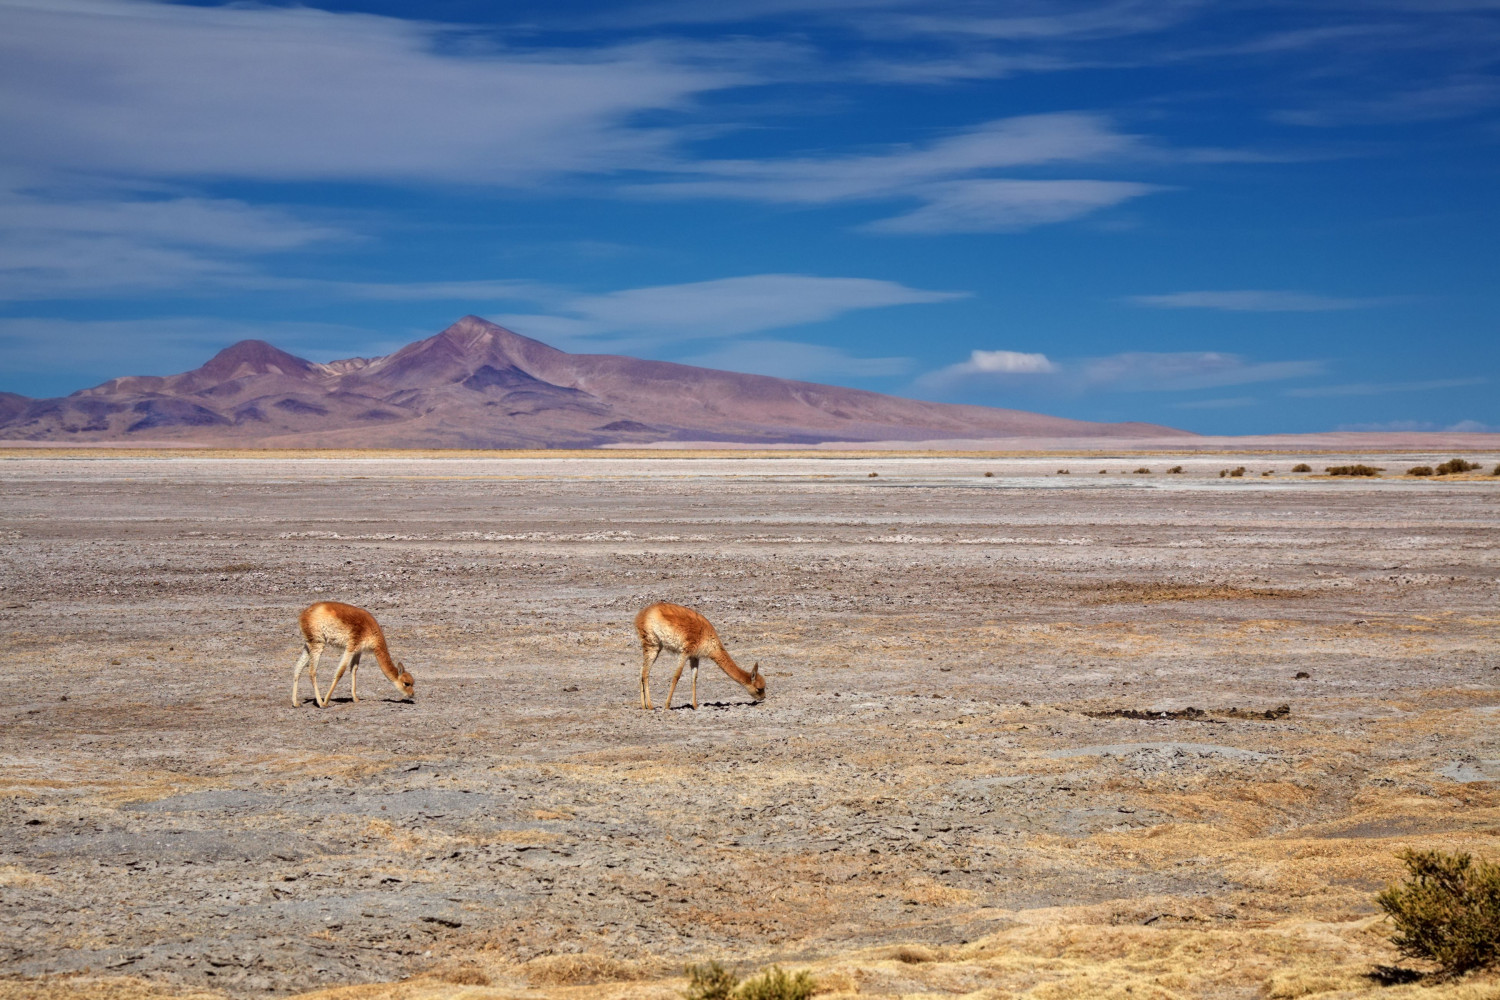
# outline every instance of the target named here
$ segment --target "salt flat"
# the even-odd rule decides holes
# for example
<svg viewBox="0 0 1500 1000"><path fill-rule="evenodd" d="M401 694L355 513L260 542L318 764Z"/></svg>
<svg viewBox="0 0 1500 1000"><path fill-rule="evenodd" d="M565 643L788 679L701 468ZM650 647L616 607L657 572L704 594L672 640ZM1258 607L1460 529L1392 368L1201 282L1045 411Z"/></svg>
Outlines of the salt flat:
<svg viewBox="0 0 1500 1000"><path fill-rule="evenodd" d="M1500 855L1499 709L1500 478L1335 480L1288 471L1360 460L1398 474L1417 456L1104 455L1039 456L359 457L10 457L0 461L0 626L9 681L1 695L0 996L271 995L366 983L362 996L676 995L683 961L807 965L836 993L907 994L1261 996L1376 987L1359 977L1376 961L1392 962L1370 897L1397 872L1400 847L1440 846ZM409 704L366 665L359 703L290 706L296 611L314 599L342 599L374 610L418 686ZM640 711L632 615L657 598L702 609L743 664L761 663L769 694L760 706L705 662L697 710ZM665 655L652 676L661 703L672 667Z"/></svg>

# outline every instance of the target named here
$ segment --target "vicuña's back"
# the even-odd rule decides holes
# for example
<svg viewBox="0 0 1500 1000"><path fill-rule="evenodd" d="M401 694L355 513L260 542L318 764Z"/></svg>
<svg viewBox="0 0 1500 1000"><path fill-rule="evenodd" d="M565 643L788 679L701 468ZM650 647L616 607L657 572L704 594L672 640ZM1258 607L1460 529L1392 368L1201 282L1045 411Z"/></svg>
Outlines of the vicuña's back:
<svg viewBox="0 0 1500 1000"><path fill-rule="evenodd" d="M757 700L765 698L765 682L759 673L758 662L748 674L738 667L723 645L714 627L704 616L689 608L666 602L658 602L642 610L635 618L635 627L643 649L643 665L641 679L642 708L652 708L649 693L649 671L663 649L680 654L680 660L669 689L667 708L671 707L671 700L684 666L690 663L692 669L693 707L697 708L696 685L699 658L710 658L732 679L739 683Z"/></svg>
<svg viewBox="0 0 1500 1000"><path fill-rule="evenodd" d="M368 652L374 655L383 673L405 697L414 697L414 680L404 667L392 659L382 630L373 615L361 608L338 602L317 602L304 609L299 617L299 624L304 641L304 649L294 669L292 700L294 707L300 704L298 685L302 670L310 665L310 676L318 706L325 707L345 669L350 669L352 699L357 702L357 671L362 653ZM316 675L317 665L324 647L329 644L342 647L345 652L326 695L319 693Z"/></svg>

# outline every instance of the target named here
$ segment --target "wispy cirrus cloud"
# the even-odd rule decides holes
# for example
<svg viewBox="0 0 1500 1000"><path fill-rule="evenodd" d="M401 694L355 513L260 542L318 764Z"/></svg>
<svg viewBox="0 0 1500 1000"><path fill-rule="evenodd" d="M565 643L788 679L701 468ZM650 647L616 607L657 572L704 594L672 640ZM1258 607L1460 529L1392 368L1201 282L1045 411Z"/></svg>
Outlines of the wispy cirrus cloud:
<svg viewBox="0 0 1500 1000"><path fill-rule="evenodd" d="M604 337L629 337L632 344L720 338L823 321L850 311L903 305L940 303L968 297L968 292L923 290L885 280L792 274L760 274L690 283L636 288L600 294L551 296L546 312L497 316L496 321L533 335L577 344Z"/></svg>
<svg viewBox="0 0 1500 1000"><path fill-rule="evenodd" d="M1055 360L1039 355L1005 351L974 351L968 360L920 376L916 384L930 390L949 391L989 384L1031 388L1065 395L1089 391L1131 392L1195 390L1306 377L1320 373L1325 367L1322 361L1254 361L1239 355L1220 352L1126 352L1108 356ZM985 364L993 356L999 363Z"/></svg>
<svg viewBox="0 0 1500 1000"><path fill-rule="evenodd" d="M1357 383L1293 388L1284 390L1284 395L1293 397L1310 398L1383 395L1393 393L1433 391L1486 384L1491 380L1484 377L1468 377L1453 379L1439 379L1420 381L1376 383Z"/></svg>
<svg viewBox="0 0 1500 1000"><path fill-rule="evenodd" d="M668 128L640 126L636 115L686 108L698 95L756 80L754 44L728 39L723 46L645 41L591 49L518 50L436 24L364 14L332 13L304 7L198 6L131 0L3 0L0 4L0 90L27 97L0 103L0 124L10 163L31 169L174 178L220 177L289 180L449 181L514 185L569 172L610 172L627 165L644 166L664 157L678 138Z"/></svg>
<svg viewBox="0 0 1500 1000"><path fill-rule="evenodd" d="M1117 130L1106 117L1081 113L1056 113L998 120L945 137L926 146L901 146L870 154L816 158L793 157L770 160L706 160L677 168L686 178L638 185L626 189L644 196L663 198L722 198L796 205L817 205L851 201L918 201L917 209L865 225L867 232L920 233L1004 231L1064 221L1156 191L1159 186L1133 181L1078 179L1017 179L992 176L995 171L1152 156L1142 138Z"/></svg>
<svg viewBox="0 0 1500 1000"><path fill-rule="evenodd" d="M1164 309L1203 309L1245 312L1320 312L1367 308L1398 303L1406 300L1400 297L1340 297L1292 291L1249 290L1197 291L1152 295L1129 296L1124 301L1137 306Z"/></svg>

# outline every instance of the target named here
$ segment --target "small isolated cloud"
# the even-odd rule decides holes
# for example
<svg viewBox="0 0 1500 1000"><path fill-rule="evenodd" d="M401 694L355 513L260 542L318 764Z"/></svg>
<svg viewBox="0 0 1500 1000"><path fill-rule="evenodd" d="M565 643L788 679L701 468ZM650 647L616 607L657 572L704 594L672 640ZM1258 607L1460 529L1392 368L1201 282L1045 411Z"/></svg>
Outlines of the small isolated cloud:
<svg viewBox="0 0 1500 1000"><path fill-rule="evenodd" d="M564 296L548 303L549 312L538 314L515 314L497 317L497 321L521 331L537 331L538 336L569 340L630 334L643 341L684 340L726 337L826 320L850 311L900 305L940 303L966 297L969 293L915 289L895 282L860 278L833 278L791 274L763 274L691 283L622 290L605 294Z"/></svg>
<svg viewBox="0 0 1500 1000"><path fill-rule="evenodd" d="M682 359L682 363L703 367L796 379L826 378L832 376L864 377L898 375L911 370L912 359L905 357L859 357L839 348L813 344L780 340L743 340L728 343L708 353Z"/></svg>
<svg viewBox="0 0 1500 1000"><path fill-rule="evenodd" d="M1421 392L1485 384L1490 380L1483 377L1388 383L1362 383L1294 388L1283 391L1284 395L1305 398L1377 395L1401 392Z"/></svg>
<svg viewBox="0 0 1500 1000"><path fill-rule="evenodd" d="M940 390L991 382L1040 388L1059 393L1090 391L1136 392L1143 391L1185 391L1304 377L1322 372L1322 361L1255 362L1238 355L1216 352L1127 352L1109 356L1054 361L1041 354L1032 355L1006 351L974 351L969 360L920 376L917 384L930 389ZM982 365L985 356L997 356L989 368ZM1199 405L1215 405L1213 400Z"/></svg>
<svg viewBox="0 0 1500 1000"><path fill-rule="evenodd" d="M1356 309L1391 304L1402 300L1390 297L1368 298L1339 297L1290 291L1241 290L1237 291L1199 291L1127 297L1124 301L1140 306L1165 309L1203 309L1250 312L1317 312Z"/></svg>

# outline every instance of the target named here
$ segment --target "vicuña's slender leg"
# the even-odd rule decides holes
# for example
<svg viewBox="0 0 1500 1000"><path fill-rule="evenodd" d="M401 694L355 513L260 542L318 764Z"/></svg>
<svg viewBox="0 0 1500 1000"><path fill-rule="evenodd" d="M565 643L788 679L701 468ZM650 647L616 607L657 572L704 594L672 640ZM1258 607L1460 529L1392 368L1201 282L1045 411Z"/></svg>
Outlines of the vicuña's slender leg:
<svg viewBox="0 0 1500 1000"><path fill-rule="evenodd" d="M310 644L311 658L309 669L310 679L314 689L315 702L321 706L323 701L319 688L317 677L317 669L324 646L321 642L316 644Z"/></svg>
<svg viewBox="0 0 1500 1000"><path fill-rule="evenodd" d="M699 707L696 693L696 684L698 677L699 657L691 657L689 661L691 669L692 693L692 703L695 710Z"/></svg>
<svg viewBox="0 0 1500 1000"><path fill-rule="evenodd" d="M298 688L301 674L312 658L308 647L306 643L295 665L292 687L292 707L299 707L300 703Z"/></svg>
<svg viewBox="0 0 1500 1000"><path fill-rule="evenodd" d="M649 675L651 668L661 651L661 646L643 645L643 664L641 676L641 696L642 708L648 710L652 708L649 693Z"/></svg>
<svg viewBox="0 0 1500 1000"><path fill-rule="evenodd" d="M360 663L360 653L356 652L354 655L350 664L351 694L352 701L358 702L356 681L357 677L357 670Z"/></svg>
<svg viewBox="0 0 1500 1000"><path fill-rule="evenodd" d="M671 710L672 697L683 670L689 658L687 653L684 652L680 658L675 672L670 685L666 706L667 711Z"/></svg>
<svg viewBox="0 0 1500 1000"><path fill-rule="evenodd" d="M328 690L319 707L325 707L332 697L337 684L354 659L359 654L346 648Z"/></svg>

